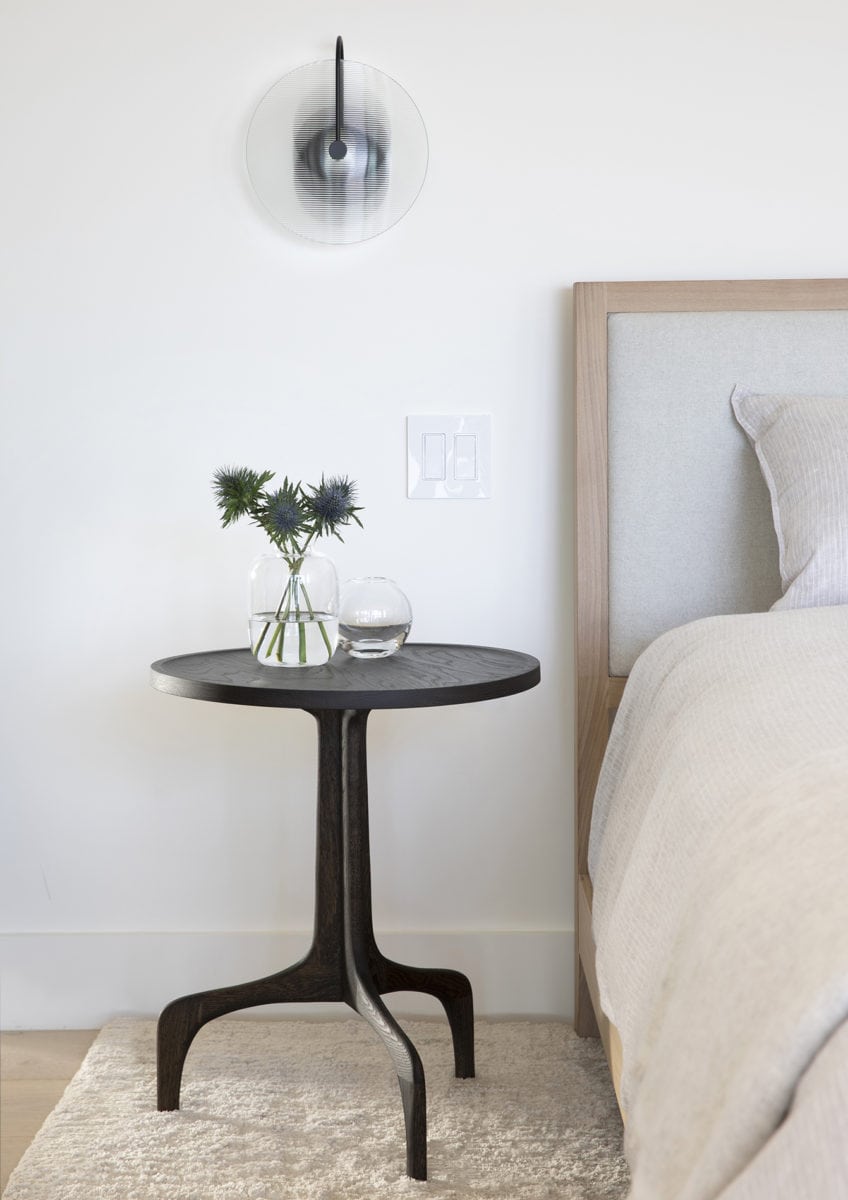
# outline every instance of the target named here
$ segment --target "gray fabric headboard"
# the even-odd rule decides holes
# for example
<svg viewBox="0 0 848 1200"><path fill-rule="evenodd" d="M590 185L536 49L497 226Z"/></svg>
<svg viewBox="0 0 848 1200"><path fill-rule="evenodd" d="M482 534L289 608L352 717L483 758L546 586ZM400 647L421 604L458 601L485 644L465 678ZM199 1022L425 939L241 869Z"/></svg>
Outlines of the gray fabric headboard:
<svg viewBox="0 0 848 1200"><path fill-rule="evenodd" d="M776 545L768 494L752 449L733 418L729 397L736 383L754 391L848 396L848 311L620 312L608 315L609 559L609 671L612 676L627 675L636 657L654 638L667 629L702 616L767 609L780 595Z"/></svg>

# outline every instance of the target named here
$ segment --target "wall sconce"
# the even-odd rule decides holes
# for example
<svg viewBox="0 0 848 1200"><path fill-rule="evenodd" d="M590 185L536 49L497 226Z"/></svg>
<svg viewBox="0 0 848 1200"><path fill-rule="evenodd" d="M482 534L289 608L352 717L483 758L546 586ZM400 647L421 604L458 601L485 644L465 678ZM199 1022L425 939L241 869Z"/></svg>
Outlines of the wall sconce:
<svg viewBox="0 0 848 1200"><path fill-rule="evenodd" d="M352 243L372 238L394 225L411 208L423 185L428 163L428 140L421 115L407 92L394 80L369 65L345 60L341 36L337 38L335 59L319 61L294 70L275 83L255 109L248 132L246 150L248 173L257 195L274 218L292 232L309 239L335 244Z"/></svg>

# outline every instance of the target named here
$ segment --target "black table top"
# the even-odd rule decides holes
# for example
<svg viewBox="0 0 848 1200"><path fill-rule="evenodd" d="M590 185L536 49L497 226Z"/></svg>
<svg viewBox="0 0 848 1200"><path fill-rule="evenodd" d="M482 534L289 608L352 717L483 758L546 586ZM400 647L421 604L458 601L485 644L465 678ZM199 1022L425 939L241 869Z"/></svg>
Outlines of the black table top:
<svg viewBox="0 0 848 1200"><path fill-rule="evenodd" d="M373 660L357 659L340 650L322 667L270 668L257 662L248 648L202 652L163 659L151 664L152 685L159 690L173 695L226 703L308 709L387 709L437 706L474 702L511 695L534 687L540 680L539 660L520 652L490 647L412 642L389 657Z"/></svg>

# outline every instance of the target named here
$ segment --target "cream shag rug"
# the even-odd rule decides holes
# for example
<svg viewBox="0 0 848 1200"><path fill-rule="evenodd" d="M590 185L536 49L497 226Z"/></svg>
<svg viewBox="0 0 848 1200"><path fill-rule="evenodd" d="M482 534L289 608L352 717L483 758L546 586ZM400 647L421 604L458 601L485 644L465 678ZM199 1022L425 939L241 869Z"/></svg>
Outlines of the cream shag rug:
<svg viewBox="0 0 848 1200"><path fill-rule="evenodd" d="M564 1022L476 1022L477 1079L454 1079L450 1036L446 1021L418 1020L402 1022L422 1056L427 1084L429 1180L417 1183L405 1176L405 1146L400 1092L387 1053L363 1021L353 1018L336 1020L218 1020L201 1029L187 1058L180 1112L158 1113L155 1106L155 1022L119 1019L102 1031L63 1097L10 1178L3 1200L390 1200L412 1197L448 1200L620 1200L628 1190L628 1172L621 1154L622 1128L600 1043L579 1039Z"/></svg>

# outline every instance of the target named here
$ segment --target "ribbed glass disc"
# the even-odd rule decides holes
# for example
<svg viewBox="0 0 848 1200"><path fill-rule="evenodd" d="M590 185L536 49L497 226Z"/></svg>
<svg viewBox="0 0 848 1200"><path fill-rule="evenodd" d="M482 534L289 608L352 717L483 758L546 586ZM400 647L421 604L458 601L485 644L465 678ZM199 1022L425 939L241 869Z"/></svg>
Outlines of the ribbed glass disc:
<svg viewBox="0 0 848 1200"><path fill-rule="evenodd" d="M413 204L425 180L428 158L428 141L421 115L407 92L394 80L369 65L343 60L343 94L342 157L335 142L335 60L324 60L299 68L280 79L260 101L249 126L246 149L248 174L261 201L276 220L299 236L327 243L352 243L375 237L397 222Z"/></svg>

